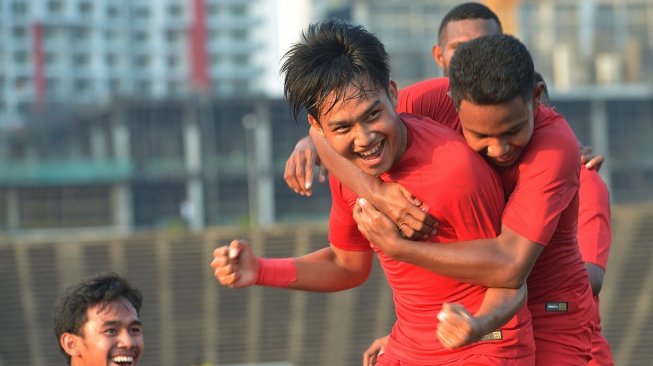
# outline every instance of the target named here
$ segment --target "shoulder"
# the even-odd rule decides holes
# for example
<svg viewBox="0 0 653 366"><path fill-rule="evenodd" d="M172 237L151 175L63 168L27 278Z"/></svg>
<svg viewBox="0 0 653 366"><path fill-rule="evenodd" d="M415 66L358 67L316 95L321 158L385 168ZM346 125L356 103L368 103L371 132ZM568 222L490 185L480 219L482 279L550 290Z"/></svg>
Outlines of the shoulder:
<svg viewBox="0 0 653 366"><path fill-rule="evenodd" d="M599 198L604 197L609 200L609 192L606 185L604 181L600 175L596 170L591 170L584 167L580 167L580 180L579 193L584 197L594 197Z"/></svg>
<svg viewBox="0 0 653 366"><path fill-rule="evenodd" d="M520 162L529 165L537 165L543 167L548 167L560 165L569 168L577 169L580 165L580 154L578 141L573 131L564 117L548 107L540 107L536 113L533 134L529 143Z"/></svg>
<svg viewBox="0 0 653 366"><path fill-rule="evenodd" d="M330 189L332 200L332 206L335 206L346 211L353 212L353 207L355 206L357 195L352 191L345 186L332 174L328 174Z"/></svg>
<svg viewBox="0 0 653 366"><path fill-rule="evenodd" d="M449 79L445 77L441 77L439 78L435 78L429 79L412 84L400 90L399 94L417 94L421 93L434 92L447 94L449 90Z"/></svg>

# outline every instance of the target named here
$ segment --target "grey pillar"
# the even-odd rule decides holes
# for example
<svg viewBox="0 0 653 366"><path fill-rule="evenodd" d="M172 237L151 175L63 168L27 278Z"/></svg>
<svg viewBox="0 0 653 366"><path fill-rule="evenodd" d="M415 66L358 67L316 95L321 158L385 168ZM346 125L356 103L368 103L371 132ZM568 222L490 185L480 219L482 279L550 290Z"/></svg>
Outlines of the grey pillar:
<svg viewBox="0 0 653 366"><path fill-rule="evenodd" d="M183 126L184 152L184 160L187 173L186 190L186 195L185 199L188 200L192 208L192 215L188 216L190 228L195 231L203 229L205 225L204 218L204 192L201 177L202 166L200 130L197 123L196 114L188 111L186 121Z"/></svg>
<svg viewBox="0 0 653 366"><path fill-rule="evenodd" d="M595 96L591 100L591 120L590 126L591 146L593 147L594 151L603 155L607 158L601 169L601 175L610 191L612 187L611 182L610 156L609 137L609 124L606 107L605 99Z"/></svg>
<svg viewBox="0 0 653 366"><path fill-rule="evenodd" d="M246 144L247 160L248 194L250 219L252 225L265 226L273 224L275 219L274 177L272 163L272 147L269 117L269 106L264 102L260 102L256 108L256 113L243 116L242 123L246 131Z"/></svg>
<svg viewBox="0 0 653 366"><path fill-rule="evenodd" d="M112 194L113 216L114 224L119 231L126 232L133 230L133 218L132 195L131 188L128 182L120 182L112 187ZM124 114L124 107L117 105L116 111L113 117L115 121L112 124L112 141L114 148L115 160L120 163L129 164L131 155L130 152L130 143L129 130L126 124Z"/></svg>

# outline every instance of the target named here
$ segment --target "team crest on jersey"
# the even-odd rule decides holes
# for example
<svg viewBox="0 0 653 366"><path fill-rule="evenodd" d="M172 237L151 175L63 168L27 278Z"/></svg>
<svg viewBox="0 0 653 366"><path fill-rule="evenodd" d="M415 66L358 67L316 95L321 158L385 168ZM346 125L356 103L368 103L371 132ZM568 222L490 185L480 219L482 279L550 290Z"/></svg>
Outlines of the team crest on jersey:
<svg viewBox="0 0 653 366"><path fill-rule="evenodd" d="M503 337L502 330L496 330L483 336L480 341L488 341L503 340Z"/></svg>
<svg viewBox="0 0 653 366"><path fill-rule="evenodd" d="M545 305L545 310L548 312L567 312L568 310L568 302L546 302Z"/></svg>

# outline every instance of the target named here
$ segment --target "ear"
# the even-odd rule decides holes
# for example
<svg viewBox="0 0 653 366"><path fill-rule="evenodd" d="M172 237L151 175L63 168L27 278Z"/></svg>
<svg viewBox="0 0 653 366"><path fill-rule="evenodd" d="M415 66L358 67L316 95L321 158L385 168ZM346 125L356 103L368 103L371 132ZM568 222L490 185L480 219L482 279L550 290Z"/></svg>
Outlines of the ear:
<svg viewBox="0 0 653 366"><path fill-rule="evenodd" d="M80 355L79 349L79 345L81 341L80 337L72 333L64 332L60 337L60 344L63 349L68 355L72 357L76 357Z"/></svg>
<svg viewBox="0 0 653 366"><path fill-rule="evenodd" d="M310 114L308 114L308 121L311 126L312 127L322 136L324 136L324 134L321 126L319 122Z"/></svg>
<svg viewBox="0 0 653 366"><path fill-rule="evenodd" d="M432 56L435 63L443 70L444 70L444 52L442 48L439 44L437 44L432 47Z"/></svg>
<svg viewBox="0 0 653 366"><path fill-rule="evenodd" d="M539 107L541 103L541 100L545 86L544 82L541 82L541 81L536 83L533 92L533 111L536 111Z"/></svg>
<svg viewBox="0 0 653 366"><path fill-rule="evenodd" d="M389 85L388 90L388 94L392 103L394 109L396 110L398 105L398 91L397 86L395 81L391 79Z"/></svg>

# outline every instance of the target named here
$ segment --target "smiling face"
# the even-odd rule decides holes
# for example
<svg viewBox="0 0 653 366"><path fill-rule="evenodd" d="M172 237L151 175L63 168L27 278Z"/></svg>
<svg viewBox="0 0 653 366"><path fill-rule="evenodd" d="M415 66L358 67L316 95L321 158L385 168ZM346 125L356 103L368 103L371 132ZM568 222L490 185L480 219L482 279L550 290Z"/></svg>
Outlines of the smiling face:
<svg viewBox="0 0 653 366"><path fill-rule="evenodd" d="M367 175L378 176L386 172L398 161L405 151L407 134L405 126L400 120L395 110L397 102L397 91L395 82L391 82L387 94L383 89L372 87L367 82L360 88L354 83L349 85L343 98L337 101L330 110L326 111L322 107L317 119L309 115L309 123L322 134L333 149L340 155L351 161ZM333 105L333 98L327 98L324 105L329 106ZM363 94L360 89L366 90Z"/></svg>
<svg viewBox="0 0 653 366"><path fill-rule="evenodd" d="M434 60L443 70L445 76L449 76L449 68L451 59L459 45L463 43L483 36L502 33L499 24L493 19L484 19L481 18L477 19L451 20L444 28L440 37L439 43L433 46L432 53Z"/></svg>
<svg viewBox="0 0 653 366"><path fill-rule="evenodd" d="M61 337L62 348L71 356L71 366L136 366L144 348L142 326L135 309L126 299L120 299L107 304L97 304L87 309L87 321L81 329L81 336L70 333L64 333Z"/></svg>
<svg viewBox="0 0 653 366"><path fill-rule="evenodd" d="M538 105L537 101L525 102L521 96L517 96L508 102L500 104L478 105L466 100L462 100L459 107L459 116L464 136L469 146L475 151L483 155L486 160L495 166L504 167L512 165L516 162L532 137L534 122L534 109Z"/></svg>

